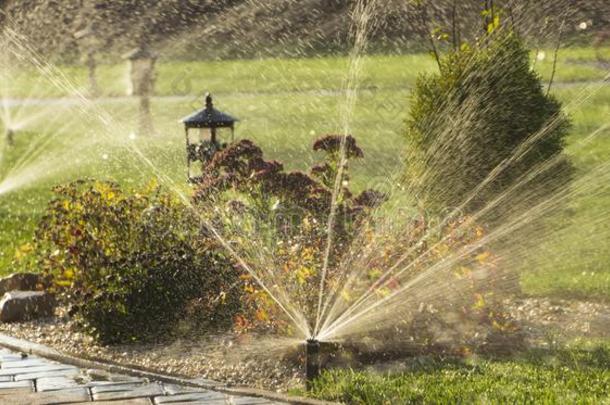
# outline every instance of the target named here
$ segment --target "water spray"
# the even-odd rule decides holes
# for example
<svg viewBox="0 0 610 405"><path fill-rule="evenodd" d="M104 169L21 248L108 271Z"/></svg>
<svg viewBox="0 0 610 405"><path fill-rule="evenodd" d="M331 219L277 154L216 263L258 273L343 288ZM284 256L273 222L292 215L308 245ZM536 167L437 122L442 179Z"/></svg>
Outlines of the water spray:
<svg viewBox="0 0 610 405"><path fill-rule="evenodd" d="M309 392L312 388L312 385L314 380L319 377L320 373L321 364L320 363L320 342L315 338L311 338L306 341L306 388Z"/></svg>

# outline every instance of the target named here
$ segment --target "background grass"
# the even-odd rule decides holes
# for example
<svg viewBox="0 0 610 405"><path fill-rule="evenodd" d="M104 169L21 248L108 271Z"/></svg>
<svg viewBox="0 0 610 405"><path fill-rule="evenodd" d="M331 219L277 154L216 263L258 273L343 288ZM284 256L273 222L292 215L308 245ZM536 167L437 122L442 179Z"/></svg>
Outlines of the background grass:
<svg viewBox="0 0 610 405"><path fill-rule="evenodd" d="M171 186L186 192L183 130L178 119L201 107L204 91L215 93L217 107L238 117L237 137L252 139L263 147L267 157L280 160L290 169L306 169L318 158L310 149L314 139L322 134L342 132L343 126L339 118L344 99L341 90L348 64L347 58L326 58L245 60L213 62L159 62L157 73L157 97L152 101L157 136L130 138L136 128L137 100L122 96L126 87L126 70L124 65L101 65L99 80L104 96L91 104L53 98L73 96L73 90L50 84L48 78L26 69L10 72L14 80L4 83L3 97L48 98L33 105L4 107L4 116L12 117L10 125L25 125L16 135L17 146L5 150L0 167L0 178L24 183L17 190L0 195L0 273L9 272L16 250L31 239L34 227L51 195L52 186L75 178L87 176L116 180L127 187L135 187L147 182L156 174L164 174ZM356 189L378 185L400 170L404 123L408 113L410 89L419 74L436 70L433 58L423 55L365 57L362 86L349 130L354 134L365 151L365 160L354 165L353 181ZM574 232L547 241L529 260L530 271L522 276L525 293L604 300L610 300L610 246L608 224L597 219L610 211L610 195L595 195L573 201L569 220L576 224ZM598 163L610 161L610 133L605 131L586 147L577 146L579 141L610 120L610 88L598 83L609 73L597 61L595 52L587 48L572 48L561 52L552 92L566 104L574 124L567 151L580 172L585 173ZM54 78L69 83L79 90L86 91L86 71L81 67L61 66ZM547 51L545 59L536 62L535 67L546 82L552 71L552 54ZM574 105L573 101L583 92L589 96L584 104ZM151 161L152 167L135 155L137 151ZM610 60L610 48L601 50ZM26 156L25 165L16 166Z"/></svg>

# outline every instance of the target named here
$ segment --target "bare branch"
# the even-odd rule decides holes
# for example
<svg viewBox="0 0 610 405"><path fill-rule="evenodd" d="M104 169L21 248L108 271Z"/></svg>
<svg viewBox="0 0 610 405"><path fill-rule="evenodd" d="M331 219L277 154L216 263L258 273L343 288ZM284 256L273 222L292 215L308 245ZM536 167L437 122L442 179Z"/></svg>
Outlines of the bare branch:
<svg viewBox="0 0 610 405"><path fill-rule="evenodd" d="M535 67L537 63L540 52L541 44L544 32L545 32L549 22L548 18L544 18L544 23L541 27L540 31L539 32L538 39L536 42L536 46L532 68L536 68Z"/></svg>
<svg viewBox="0 0 610 405"><path fill-rule="evenodd" d="M433 37L429 28L429 19L427 10L427 6L423 1L420 7L420 13L419 13L425 37L427 37L430 43L431 50L436 60L439 70L441 70L441 66L440 55L437 47Z"/></svg>
<svg viewBox="0 0 610 405"><path fill-rule="evenodd" d="M457 25L457 0L453 0L452 7L452 43L454 51L457 51L460 43L461 42L457 35L459 35Z"/></svg>
<svg viewBox="0 0 610 405"><path fill-rule="evenodd" d="M514 1L512 0L508 2L508 10L511 22L511 26L512 30L515 34L519 35L516 25L515 21L514 10Z"/></svg>
<svg viewBox="0 0 610 405"><path fill-rule="evenodd" d="M559 31L556 46L554 50L554 57L552 71L547 90L547 96L549 95L554 79L556 72L557 63L559 50L561 45L563 33L565 25L567 11L563 16Z"/></svg>

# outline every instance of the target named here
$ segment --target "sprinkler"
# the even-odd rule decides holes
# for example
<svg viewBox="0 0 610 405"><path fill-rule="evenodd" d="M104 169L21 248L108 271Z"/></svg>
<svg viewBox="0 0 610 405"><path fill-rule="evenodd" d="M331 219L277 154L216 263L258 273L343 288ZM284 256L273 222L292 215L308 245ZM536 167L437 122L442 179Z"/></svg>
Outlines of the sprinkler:
<svg viewBox="0 0 610 405"><path fill-rule="evenodd" d="M13 146L14 144L14 130L9 128L9 129L6 130L5 134L6 138L6 142L8 146Z"/></svg>
<svg viewBox="0 0 610 405"><path fill-rule="evenodd" d="M314 338L312 338L307 340L306 345L306 388L308 391L311 390L313 381L319 376L320 372L320 342Z"/></svg>

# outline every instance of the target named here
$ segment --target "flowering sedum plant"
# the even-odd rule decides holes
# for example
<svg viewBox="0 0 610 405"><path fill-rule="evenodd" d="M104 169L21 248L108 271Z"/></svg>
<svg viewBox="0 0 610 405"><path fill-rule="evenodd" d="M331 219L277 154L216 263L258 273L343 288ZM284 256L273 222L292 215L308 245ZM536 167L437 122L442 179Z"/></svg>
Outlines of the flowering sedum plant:
<svg viewBox="0 0 610 405"><path fill-rule="evenodd" d="M322 265L327 245L327 225L331 211L332 191L340 162L341 136L333 135L317 139L313 149L324 153L324 161L311 169L309 173L284 171L282 163L264 160L262 150L249 140L243 140L230 146L215 156L207 167L193 197L203 213L210 213L210 221L218 225L225 239L235 241L240 255L249 259L252 271L243 275L245 307L250 309L237 318L236 324L240 330L290 328L285 316L270 295L287 295L291 301L308 320L314 316ZM343 186L338 203L334 225L335 242L331 247L328 279L332 281L335 277L336 265L349 247L351 238L362 224L368 213L383 201L384 195L373 190L367 190L355 197L349 189ZM353 136L348 136L345 143L346 157L351 159L364 157ZM282 286L274 291L265 291L260 285L264 284ZM265 252L264 256L258 255L262 245ZM348 174L344 169L344 181ZM248 243L256 239L256 244Z"/></svg>

